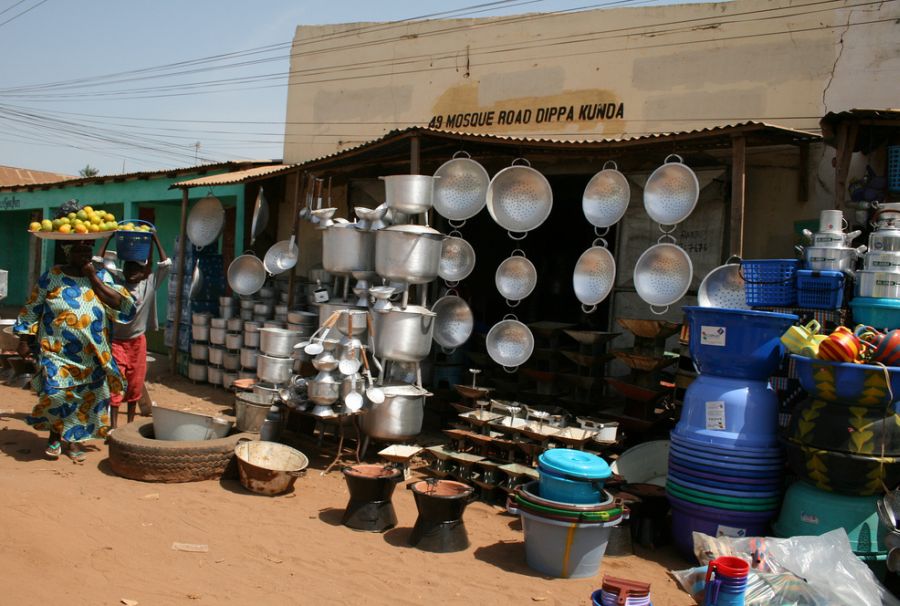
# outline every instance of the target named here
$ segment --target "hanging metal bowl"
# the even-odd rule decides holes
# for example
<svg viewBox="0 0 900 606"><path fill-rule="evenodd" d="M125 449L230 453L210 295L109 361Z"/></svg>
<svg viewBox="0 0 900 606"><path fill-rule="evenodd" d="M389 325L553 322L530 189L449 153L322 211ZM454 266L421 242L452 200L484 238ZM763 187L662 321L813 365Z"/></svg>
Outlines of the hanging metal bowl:
<svg viewBox="0 0 900 606"><path fill-rule="evenodd" d="M582 200L582 206L585 217L589 223L596 227L603 228L609 227L621 220L627 210L630 201L631 189L626 177L618 171L616 163L612 161L608 161L603 165L603 169L592 177L585 188Z"/></svg>
<svg viewBox="0 0 900 606"><path fill-rule="evenodd" d="M681 247L671 243L658 243L645 251L638 260L634 269L634 281L636 290L641 299L650 305L652 313L661 314L666 312L669 306L683 297L689 288L693 275L693 267L690 257ZM655 308L663 308L660 312Z"/></svg>
<svg viewBox="0 0 900 606"><path fill-rule="evenodd" d="M576 264L573 276L573 285L576 297L582 304L582 308L585 313L591 313L596 310L598 304L605 300L614 286L616 274L616 264L612 254L607 248L597 245L598 239L594 246L585 251L579 258Z"/></svg>
<svg viewBox="0 0 900 606"><path fill-rule="evenodd" d="M474 318L470 307L467 302L458 296L449 293L436 301L430 310L435 313L433 338L448 354L465 343L470 337L474 328Z"/></svg>
<svg viewBox="0 0 900 606"><path fill-rule="evenodd" d="M460 232L453 232L442 241L441 257L437 276L452 284L457 283L469 276L475 267L476 259L475 251L471 244L462 238Z"/></svg>
<svg viewBox="0 0 900 606"><path fill-rule="evenodd" d="M269 217L269 207L262 188L260 186L256 200L252 217L251 228L251 236L250 243L252 245L257 237L262 234L268 223Z"/></svg>
<svg viewBox="0 0 900 606"><path fill-rule="evenodd" d="M451 221L464 221L477 215L485 206L490 177L482 165L472 159L467 152L456 152L452 159L441 165L434 174L437 179L434 188L433 206L436 212Z"/></svg>
<svg viewBox="0 0 900 606"><path fill-rule="evenodd" d="M290 240L283 240L276 243L271 246L266 253L263 262L266 271L271 275L276 275L292 269L296 265L299 254L299 250L295 243L295 236L291 236Z"/></svg>
<svg viewBox="0 0 900 606"><path fill-rule="evenodd" d="M525 257L525 253L520 249L516 249L498 267L495 273L495 284L498 291L506 300L510 307L516 307L521 300L529 296L537 285L537 271L532 262Z"/></svg>
<svg viewBox="0 0 900 606"><path fill-rule="evenodd" d="M750 309L746 302L746 283L741 273L740 257L731 257L727 263L712 270L703 278L698 290L698 305L702 307L713 307L731 309ZM736 259L736 263L731 260Z"/></svg>
<svg viewBox="0 0 900 606"><path fill-rule="evenodd" d="M204 247L216 241L223 228L225 221L225 211L219 199L213 196L208 196L195 203L188 216L186 226L186 233L189 240L197 247Z"/></svg>
<svg viewBox="0 0 900 606"><path fill-rule="evenodd" d="M523 239L526 233L540 226L548 217L552 209L553 195L550 184L542 174L531 167L527 160L521 158L514 161L513 165L498 172L490 182L487 192L486 202L489 213L494 221L506 230L512 239ZM522 233L518 238L513 233ZM515 165L522 161L525 165Z"/></svg>
<svg viewBox="0 0 900 606"><path fill-rule="evenodd" d="M686 219L692 212L696 206L699 196L699 183L694 171L684 164L682 158L674 153L666 157L664 164L653 172L645 185L643 199L645 208L650 218L662 225L675 225Z"/></svg>
<svg viewBox="0 0 900 606"><path fill-rule="evenodd" d="M260 290L265 282L267 274L265 267L262 261L252 253L246 253L235 258L228 267L227 274L227 280L234 293L245 296L254 294Z"/></svg>
<svg viewBox="0 0 900 606"><path fill-rule="evenodd" d="M515 372L516 368L528 361L534 350L534 337L530 329L513 315L509 313L504 319L493 326L489 331L486 338L486 347L488 354L493 361L502 366L506 372Z"/></svg>

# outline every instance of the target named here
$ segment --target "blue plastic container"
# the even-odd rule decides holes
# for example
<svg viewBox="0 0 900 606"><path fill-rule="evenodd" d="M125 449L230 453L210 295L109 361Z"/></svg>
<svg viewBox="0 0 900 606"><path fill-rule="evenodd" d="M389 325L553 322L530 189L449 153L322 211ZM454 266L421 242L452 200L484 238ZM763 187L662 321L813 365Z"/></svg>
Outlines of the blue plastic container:
<svg viewBox="0 0 900 606"><path fill-rule="evenodd" d="M717 482L735 487L744 486L757 486L764 489L770 486L781 485L782 482L780 470L777 474L773 474L769 477L743 477L735 475L726 471L705 471L684 466L678 462L670 461L668 466L668 470L695 478L695 480L700 480Z"/></svg>
<svg viewBox="0 0 900 606"><path fill-rule="evenodd" d="M698 453L736 455L744 455L746 458L782 460L784 457L780 443L776 446L756 449L755 448L728 446L721 444L714 445L689 438L682 435L678 434L673 431L670 435L670 441L689 449L697 451Z"/></svg>
<svg viewBox="0 0 900 606"><path fill-rule="evenodd" d="M674 453L679 456L688 458L712 465L727 465L743 467L751 467L757 469L780 469L783 465L783 460L779 458L771 459L758 459L751 457L746 457L734 453L728 454L700 452L677 444L670 444L670 455Z"/></svg>
<svg viewBox="0 0 900 606"><path fill-rule="evenodd" d="M883 367L872 364L864 364L833 362L792 355L791 358L795 366L797 376L803 389L811 396L829 402L841 402L853 405L885 409L891 402L892 393L894 402L900 401L900 367ZM886 370L890 378L890 390L886 384L884 376ZM865 390L865 397L861 396Z"/></svg>
<svg viewBox="0 0 900 606"><path fill-rule="evenodd" d="M690 341L689 346L691 357L701 373L720 376L756 380L766 380L777 369L783 354L780 338L785 331L799 319L797 315L766 312L689 306L683 308L687 316L690 330Z"/></svg>
<svg viewBox="0 0 900 606"><path fill-rule="evenodd" d="M761 512L748 512L732 511L695 504L668 493L667 497L671 505L672 517L672 534L675 546L682 554L692 560L694 559L693 546L693 531L701 532L710 536L718 536L722 534L741 537L766 536L767 526L775 511Z"/></svg>
<svg viewBox="0 0 900 606"><path fill-rule="evenodd" d="M567 449L549 449L539 456L540 492L543 498L564 503L581 504L599 503L604 497L603 489L605 482L612 474L608 464L600 457L583 451Z"/></svg>
<svg viewBox="0 0 900 606"><path fill-rule="evenodd" d="M888 162L887 173L888 187L890 191L896 193L900 192L900 145L892 145L887 147Z"/></svg>
<svg viewBox="0 0 900 606"><path fill-rule="evenodd" d="M748 502L752 502L755 499L765 499L779 496L781 493L780 487L774 486L763 487L757 486L740 490L736 485L714 486L697 482L692 478L675 472L670 470L668 478L677 485L682 487L705 492L711 495L715 495L747 498Z"/></svg>
<svg viewBox="0 0 900 606"><path fill-rule="evenodd" d="M122 230L121 226L128 223L149 225L155 232L155 228L151 223L140 220L124 220L119 222L120 229L115 233L116 245L116 250L118 258L124 261L135 261L142 262L148 260L151 250L153 240L152 232Z"/></svg>
<svg viewBox="0 0 900 606"><path fill-rule="evenodd" d="M732 449L750 448L755 450L777 447L779 401L776 393L766 380L739 379L701 374L690 384L685 394L680 420L672 433L700 443Z"/></svg>
<svg viewBox="0 0 900 606"><path fill-rule="evenodd" d="M678 483L690 482L698 485L700 490L705 490L711 488L733 491L745 494L757 494L756 490L762 493L773 492L781 492L782 484L780 480L771 480L765 483L759 484L745 484L734 482L731 478L723 476L721 480L716 481L708 479L690 471L681 472L669 467L667 477L674 479Z"/></svg>
<svg viewBox="0 0 900 606"><path fill-rule="evenodd" d="M712 473L732 475L736 477L773 479L782 475L784 469L783 465L777 465L762 467L754 465L747 465L737 464L698 457L694 454L684 455L670 450L669 461L689 469Z"/></svg>
<svg viewBox="0 0 900 606"><path fill-rule="evenodd" d="M746 303L751 307L784 307L793 306L796 302L797 297L796 280L796 273L800 266L800 262L795 259L760 259L756 260L742 260L740 272L745 282Z"/></svg>
<svg viewBox="0 0 900 606"><path fill-rule="evenodd" d="M827 309L831 310L840 308L843 302L844 288L844 274L838 271L797 270L797 305L802 308L819 309Z"/></svg>
<svg viewBox="0 0 900 606"><path fill-rule="evenodd" d="M852 310L855 323L868 325L881 330L891 330L900 328L900 300L887 298L859 297L854 297L849 304Z"/></svg>

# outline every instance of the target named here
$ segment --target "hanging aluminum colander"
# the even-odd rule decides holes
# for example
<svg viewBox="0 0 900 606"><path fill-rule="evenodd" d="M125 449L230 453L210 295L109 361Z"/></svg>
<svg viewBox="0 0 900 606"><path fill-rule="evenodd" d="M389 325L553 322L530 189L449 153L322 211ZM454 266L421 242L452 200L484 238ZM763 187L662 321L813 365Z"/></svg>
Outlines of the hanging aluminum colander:
<svg viewBox="0 0 900 606"><path fill-rule="evenodd" d="M690 257L681 247L671 243L658 243L645 251L638 260L634 269L634 281L636 290L641 299L650 305L652 313L661 314L666 312L669 306L683 297L689 288L693 275L693 267ZM663 308L660 312L656 308Z"/></svg>
<svg viewBox="0 0 900 606"><path fill-rule="evenodd" d="M260 290L265 282L267 274L263 262L252 253L246 253L235 258L228 267L227 274L227 280L234 293L245 296L254 294Z"/></svg>
<svg viewBox="0 0 900 606"><path fill-rule="evenodd" d="M726 264L715 268L704 277L698 289L698 305L702 307L714 307L732 309L750 309L746 302L746 283L741 273L740 257L731 257Z"/></svg>
<svg viewBox="0 0 900 606"><path fill-rule="evenodd" d="M504 319L493 326L489 331L486 338L486 348L491 360L500 365L508 372L515 372L516 367L526 363L533 353L534 345L534 337L530 329L512 314L508 314Z"/></svg>
<svg viewBox="0 0 900 606"><path fill-rule="evenodd" d="M269 217L269 207L263 191L262 185L259 189L254 208L251 224L251 237L250 242L252 246L256 238L263 233L268 223Z"/></svg>
<svg viewBox="0 0 900 606"><path fill-rule="evenodd" d="M607 228L618 222L624 215L629 205L631 192L629 183L624 175L618 171L616 163L608 160L603 166L603 170L594 175L588 183L584 191L582 202L583 213L590 224L600 228Z"/></svg>
<svg viewBox="0 0 900 606"><path fill-rule="evenodd" d="M436 212L451 221L464 221L477 215L485 205L490 178L487 172L481 164L471 159L467 152L456 152L452 159L441 165L433 175L438 178L434 186L433 208ZM452 224L459 228L462 223Z"/></svg>
<svg viewBox="0 0 900 606"><path fill-rule="evenodd" d="M204 247L216 241L223 228L225 221L225 211L219 199L210 195L199 200L191 210L187 218L186 231L188 238L196 247Z"/></svg>
<svg viewBox="0 0 900 606"><path fill-rule="evenodd" d="M266 253L263 262L266 271L271 275L276 275L291 269L296 265L299 254L299 250L295 243L295 236L292 235L290 240L283 240L276 243L271 246Z"/></svg>
<svg viewBox="0 0 900 606"><path fill-rule="evenodd" d="M471 336L474 326L474 317L469 305L452 291L448 291L446 295L437 300L430 310L436 314L434 321L433 340L443 348L445 353L450 354L458 347L464 344Z"/></svg>
<svg viewBox="0 0 900 606"><path fill-rule="evenodd" d="M448 285L452 286L469 276L475 267L476 257L474 249L471 244L462 238L460 232L455 231L450 233L448 237L443 240L442 244L441 257L438 270L438 276L447 281Z"/></svg>
<svg viewBox="0 0 900 606"><path fill-rule="evenodd" d="M511 307L516 307L521 300L529 296L537 285L537 272L532 262L525 257L525 253L520 249L516 249L498 267L495 273L495 285L500 294L507 300L507 304Z"/></svg>
<svg viewBox="0 0 900 606"><path fill-rule="evenodd" d="M653 220L662 225L675 225L686 219L694 209L697 203L699 195L699 183L694 171L685 165L681 157L674 153L666 157L665 162L652 173L645 185L643 198L646 211ZM674 157L675 161L670 162Z"/></svg>
<svg viewBox="0 0 900 606"><path fill-rule="evenodd" d="M489 214L495 222L508 231L510 237L514 239L523 239L526 233L540 226L547 218L552 210L553 196L549 182L541 173L531 167L527 160L519 158L513 161L513 165L498 172L490 182L486 197ZM523 233L518 238L513 233ZM525 166L515 164L521 161Z"/></svg>
<svg viewBox="0 0 900 606"><path fill-rule="evenodd" d="M602 241L599 239L594 242L594 246L585 251L579 258L576 264L573 276L573 285L576 296L582 304L582 308L585 313L591 313L595 311L598 304L607 298L614 285L616 273L616 264L613 256L607 248L597 245Z"/></svg>

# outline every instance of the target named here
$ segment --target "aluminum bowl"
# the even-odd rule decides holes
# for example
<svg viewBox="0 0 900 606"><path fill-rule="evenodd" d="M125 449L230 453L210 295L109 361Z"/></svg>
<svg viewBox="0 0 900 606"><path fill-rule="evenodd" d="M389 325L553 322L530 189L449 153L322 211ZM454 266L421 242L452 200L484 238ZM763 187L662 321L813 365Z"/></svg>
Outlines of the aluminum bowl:
<svg viewBox="0 0 900 606"><path fill-rule="evenodd" d="M613 256L607 248L599 246L594 246L583 252L576 264L573 275L573 287L577 298L582 304L585 313L592 313L598 304L607 298L614 285L616 273L616 265Z"/></svg>
<svg viewBox="0 0 900 606"><path fill-rule="evenodd" d="M508 315L504 319L493 326L489 331L486 338L486 347L488 354L494 362L501 365L509 372L513 372L515 368L528 361L534 349L534 337L530 329L512 315Z"/></svg>
<svg viewBox="0 0 900 606"><path fill-rule="evenodd" d="M537 285L537 271L532 262L525 257L525 253L521 249L517 249L512 252L511 256L501 262L495 273L495 285L499 293L506 299L508 304L513 307L521 300L529 296Z"/></svg>
<svg viewBox="0 0 900 606"><path fill-rule="evenodd" d="M690 257L681 247L670 243L659 243L646 250L637 261L634 271L634 281L638 296L652 307L667 307L682 298L689 288L693 275L693 267Z"/></svg>
<svg viewBox="0 0 900 606"><path fill-rule="evenodd" d="M265 282L267 274L263 263L259 258L252 254L244 254L235 258L228 267L227 273L227 277L229 285L236 294L243 295L251 295L259 291Z"/></svg>
<svg viewBox="0 0 900 606"><path fill-rule="evenodd" d="M609 227L621 220L628 208L631 193L630 186L625 176L617 170L616 163L611 161L604 164L604 169L594 175L588 183L584 191L582 201L582 207L585 217L590 224L602 228Z"/></svg>
<svg viewBox="0 0 900 606"><path fill-rule="evenodd" d="M675 225L685 220L692 212L696 206L699 196L699 183L695 173L684 164L680 156L672 154L666 158L664 163L654 171L646 182L643 199L645 208L651 219L663 225Z"/></svg>
<svg viewBox="0 0 900 606"><path fill-rule="evenodd" d="M742 275L740 263L730 263L715 268L706 275L700 285L698 292L698 305L702 307L713 307L733 309L750 309L746 302L746 285Z"/></svg>
<svg viewBox="0 0 900 606"><path fill-rule="evenodd" d="M225 210L218 198L212 196L208 196L195 203L188 216L186 226L186 234L191 243L198 247L204 247L216 241L223 228L225 221Z"/></svg>
<svg viewBox="0 0 900 606"><path fill-rule="evenodd" d="M433 340L445 349L454 349L464 344L472 334L474 327L474 319L471 309L464 299L454 295L447 295L437 300L430 310L436 314L434 323Z"/></svg>
<svg viewBox="0 0 900 606"><path fill-rule="evenodd" d="M469 276L475 267L476 257L474 249L470 243L460 237L451 235L442 241L441 257L438 270L438 276L449 282L458 282Z"/></svg>
<svg viewBox="0 0 900 606"><path fill-rule="evenodd" d="M486 198L489 214L496 223L509 232L521 233L528 232L538 227L549 217L553 203L552 189L546 178L539 172L529 166L514 165L503 169L494 176L489 185Z"/></svg>
<svg viewBox="0 0 900 606"><path fill-rule="evenodd" d="M487 172L481 164L467 157L456 157L466 152L458 152L453 158L440 166L434 174L438 179L434 186L434 208L437 213L451 221L464 221L477 215L485 205L490 178Z"/></svg>

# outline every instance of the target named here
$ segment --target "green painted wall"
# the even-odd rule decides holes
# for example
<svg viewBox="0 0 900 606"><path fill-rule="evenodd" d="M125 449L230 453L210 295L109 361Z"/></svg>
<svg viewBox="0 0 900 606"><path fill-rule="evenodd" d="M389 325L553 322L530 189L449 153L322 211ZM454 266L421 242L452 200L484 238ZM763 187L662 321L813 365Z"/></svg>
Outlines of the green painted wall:
<svg viewBox="0 0 900 606"><path fill-rule="evenodd" d="M80 204L102 208L114 213L118 219L137 218L140 208L154 208L160 239L169 255L175 258L174 241L179 231L180 221L181 189L169 190L171 184L199 177L226 172L224 169L194 174L181 174L174 178L168 177L129 179L122 181L53 187L45 190L15 190L0 187L0 237L5 246L0 247L0 268L9 270L9 294L3 305L16 306L23 304L29 290L28 261L30 236L27 232L30 211L34 209L42 210L47 217L65 201L75 198ZM235 256L243 251L244 185L213 187L212 192L226 206L237 206L238 218L235 229ZM166 315L167 287L163 284L158 293L158 308L160 323L164 323ZM53 247L51 242L42 241L42 269L47 269L53 262ZM191 189L190 205L209 194L209 189Z"/></svg>

